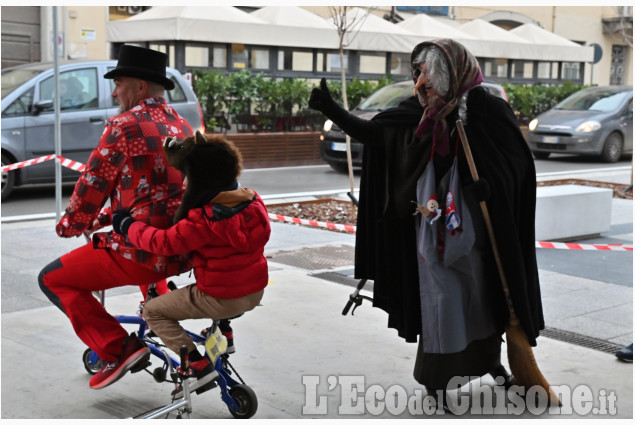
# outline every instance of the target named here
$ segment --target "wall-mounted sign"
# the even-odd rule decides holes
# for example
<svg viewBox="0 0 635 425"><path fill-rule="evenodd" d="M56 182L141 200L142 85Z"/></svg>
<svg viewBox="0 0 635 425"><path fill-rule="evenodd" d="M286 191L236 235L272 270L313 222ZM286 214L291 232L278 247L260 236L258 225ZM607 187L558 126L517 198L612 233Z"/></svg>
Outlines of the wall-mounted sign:
<svg viewBox="0 0 635 425"><path fill-rule="evenodd" d="M81 29L80 32L80 39L85 40L89 40L93 41L96 40L96 30L94 29Z"/></svg>

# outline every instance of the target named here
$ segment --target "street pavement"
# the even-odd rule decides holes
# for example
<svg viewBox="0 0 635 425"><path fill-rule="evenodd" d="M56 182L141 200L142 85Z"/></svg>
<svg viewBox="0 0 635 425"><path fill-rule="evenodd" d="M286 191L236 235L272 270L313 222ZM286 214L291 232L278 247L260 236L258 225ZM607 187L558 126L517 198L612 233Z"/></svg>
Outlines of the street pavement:
<svg viewBox="0 0 635 425"><path fill-rule="evenodd" d="M424 411L415 402L426 394L412 376L417 345L406 343L386 327L387 315L365 302L355 312L354 316L340 314L356 282L350 278L354 248L354 234L272 222L272 237L265 251L270 263L270 282L261 306L233 322L237 351L230 359L237 372L258 395L257 419L274 419L443 418L452 417ZM86 242L81 239L60 239L55 235L53 219L1 224L2 274L1 297L1 419L123 419L168 403L172 384L156 383L147 372L126 375L122 380L100 391L88 388L89 374L83 369L82 354L86 348L77 338L65 316L48 302L37 286L37 276L41 268L65 252ZM460 418L499 418L510 417L552 419L568 418L589 419L633 418L633 365L619 361L609 349L632 343L633 315L632 252L537 250L547 331L539 339L534 351L538 366L551 385L572 393L572 403L563 397L563 411L535 408L489 411L476 402L479 392L487 393L494 383L489 377L472 382L469 410ZM584 243L602 244L619 243L632 245L633 201L613 198L610 231ZM193 397L193 418L231 419L217 388ZM134 314L142 297L135 287L107 290L105 306L112 314ZM588 176L592 179L623 183L630 180L630 173L623 175ZM209 321L184 321L184 327L198 332L209 325ZM452 392L450 396L454 406L464 406L462 393ZM192 282L192 278L186 274L173 278L179 286Z"/></svg>

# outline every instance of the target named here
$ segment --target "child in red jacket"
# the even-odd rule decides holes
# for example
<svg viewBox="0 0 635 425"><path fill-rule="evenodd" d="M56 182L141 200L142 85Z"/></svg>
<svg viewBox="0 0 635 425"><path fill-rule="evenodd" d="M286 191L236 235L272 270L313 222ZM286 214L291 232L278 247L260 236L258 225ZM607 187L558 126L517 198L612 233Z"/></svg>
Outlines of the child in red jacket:
<svg viewBox="0 0 635 425"><path fill-rule="evenodd" d="M262 199L253 190L239 187L237 179L242 167L241 155L232 143L221 136L204 136L198 133L182 142L167 139L164 146L169 163L184 174L187 187L173 226L167 229L155 228L133 218L134 212L118 211L113 214L113 230L127 236L129 241L138 248L161 255L176 255L191 252L196 283L162 295L147 302L143 310L143 316L149 326L168 348L177 352L182 345L188 346L190 365L197 380L189 386L190 390L200 392L212 386L215 375L213 365L199 353L194 343L179 324L181 320L202 318L225 319L237 316L258 306L268 283L268 270L264 249L271 232L267 211ZM182 396L182 389L178 388L172 394L178 398Z"/></svg>

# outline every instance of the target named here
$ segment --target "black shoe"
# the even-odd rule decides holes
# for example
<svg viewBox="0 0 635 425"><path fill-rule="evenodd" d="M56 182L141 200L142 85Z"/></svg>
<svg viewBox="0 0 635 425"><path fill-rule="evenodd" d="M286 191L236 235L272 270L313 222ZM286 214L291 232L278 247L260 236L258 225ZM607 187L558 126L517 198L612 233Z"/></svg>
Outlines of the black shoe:
<svg viewBox="0 0 635 425"><path fill-rule="evenodd" d="M618 359L623 361L625 362L632 363L633 361L633 344L631 344L627 347L625 347L616 352L615 354Z"/></svg>
<svg viewBox="0 0 635 425"><path fill-rule="evenodd" d="M507 391L514 383L514 377L507 371L503 365L499 365L488 373L495 379L498 377L504 378L503 385Z"/></svg>

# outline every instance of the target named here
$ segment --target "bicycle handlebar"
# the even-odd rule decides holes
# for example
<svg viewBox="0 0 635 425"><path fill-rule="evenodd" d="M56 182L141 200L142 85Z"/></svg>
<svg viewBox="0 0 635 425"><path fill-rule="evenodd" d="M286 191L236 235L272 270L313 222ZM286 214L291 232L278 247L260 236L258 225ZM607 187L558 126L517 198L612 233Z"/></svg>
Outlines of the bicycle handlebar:
<svg viewBox="0 0 635 425"><path fill-rule="evenodd" d="M372 302L374 300L368 296L360 295L359 293L366 283L368 279L361 279L357 286L356 290L351 294L350 293L349 299L344 308L341 315L347 315L352 306L355 305L351 313L353 315L356 308L360 306L363 300L365 299Z"/></svg>

